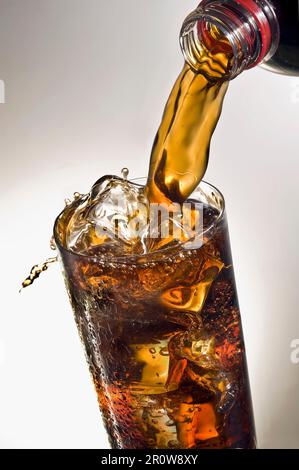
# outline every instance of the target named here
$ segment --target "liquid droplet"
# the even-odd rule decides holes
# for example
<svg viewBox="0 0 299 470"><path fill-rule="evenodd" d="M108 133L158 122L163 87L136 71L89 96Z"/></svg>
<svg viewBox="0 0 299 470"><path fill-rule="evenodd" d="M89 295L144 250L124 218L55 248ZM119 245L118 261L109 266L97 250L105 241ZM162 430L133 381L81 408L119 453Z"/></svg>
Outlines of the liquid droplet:
<svg viewBox="0 0 299 470"><path fill-rule="evenodd" d="M21 292L22 289L27 287L33 284L33 283L40 275L40 274L48 269L49 265L58 261L58 257L53 257L55 258L50 258L48 259L43 263L39 265L34 265L31 270L29 276L23 281L22 286L22 287L19 292Z"/></svg>
<svg viewBox="0 0 299 470"><path fill-rule="evenodd" d="M56 243L53 235L50 240L50 246L51 250L55 251L56 249Z"/></svg>
<svg viewBox="0 0 299 470"><path fill-rule="evenodd" d="M127 180L128 178L129 173L129 169L127 168L123 168L121 171L122 176L124 180Z"/></svg>

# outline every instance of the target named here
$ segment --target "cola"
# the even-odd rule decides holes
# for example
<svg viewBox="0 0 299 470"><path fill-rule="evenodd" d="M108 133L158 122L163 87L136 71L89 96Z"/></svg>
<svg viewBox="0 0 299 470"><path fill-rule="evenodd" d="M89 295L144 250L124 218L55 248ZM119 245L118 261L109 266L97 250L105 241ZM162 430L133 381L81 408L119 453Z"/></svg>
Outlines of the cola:
<svg viewBox="0 0 299 470"><path fill-rule="evenodd" d="M131 253L116 252L116 245L121 245L130 238L127 232L120 233L119 225L116 239L93 244L86 242L86 224L84 237L68 238L70 224L74 229L74 217L79 222L97 212L94 207L105 208L100 225L108 225L107 219L112 220L112 213L107 211L107 187L110 207L113 196L127 190L132 194L130 208L134 195L142 194L138 186L134 190L123 181L107 177L96 184L88 197L83 196L66 207L55 223L55 240L64 269L65 278L76 321L98 396L100 406L112 448L125 449L194 449L255 448L255 433L241 322L233 271L224 202L220 192L204 182L188 199L193 210L201 210L202 225L201 242L166 243L163 248L145 253L135 249L137 239L131 238ZM87 231L94 236L94 224Z"/></svg>

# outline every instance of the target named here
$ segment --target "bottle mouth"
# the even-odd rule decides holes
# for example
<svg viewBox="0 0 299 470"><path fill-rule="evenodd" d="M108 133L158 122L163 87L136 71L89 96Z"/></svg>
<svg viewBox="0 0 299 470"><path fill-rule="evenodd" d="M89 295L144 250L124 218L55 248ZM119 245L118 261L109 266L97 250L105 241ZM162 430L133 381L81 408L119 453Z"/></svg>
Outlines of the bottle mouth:
<svg viewBox="0 0 299 470"><path fill-rule="evenodd" d="M184 21L180 35L180 44L185 60L195 72L200 73L203 57L203 50L214 53L221 42L220 51L225 53L229 59L228 65L221 78L231 80L245 70L253 67L265 60L269 60L276 51L279 43L279 25L274 10L268 1L261 1L259 5L253 0L241 0L237 2L225 0L221 2L217 0L205 0ZM226 50L223 50L223 44L226 44Z"/></svg>
<svg viewBox="0 0 299 470"><path fill-rule="evenodd" d="M240 51L235 37L238 32L234 31L232 27L227 23L226 18L221 18L213 12L210 13L199 7L187 17L183 24L180 36L180 43L183 55L186 61L194 71L198 73L202 71L203 57L206 51L214 52L214 48L215 42L212 46L212 31L216 30L219 37L226 38L228 47L227 54L230 58L226 69L222 75L222 80L231 79L237 76L239 67L237 58L240 56ZM215 77L207 77L211 79ZM218 40L215 37L214 41Z"/></svg>

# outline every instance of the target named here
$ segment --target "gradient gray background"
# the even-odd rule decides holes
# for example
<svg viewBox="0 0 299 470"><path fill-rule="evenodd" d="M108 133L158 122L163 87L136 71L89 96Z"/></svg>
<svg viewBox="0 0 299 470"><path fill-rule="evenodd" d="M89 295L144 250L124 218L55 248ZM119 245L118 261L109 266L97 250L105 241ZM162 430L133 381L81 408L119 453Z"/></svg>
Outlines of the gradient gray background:
<svg viewBox="0 0 299 470"><path fill-rule="evenodd" d="M97 403L58 266L52 266L33 287L18 295L19 284L32 265L51 254L48 243L54 219L63 206L63 200L75 191L86 192L97 178L106 173L118 173L124 165L130 168L132 177L146 175L151 146L170 89L183 64L178 42L178 33L183 19L197 4L196 0L0 0L0 77L6 84L6 104L0 104L1 201L1 260L0 399L0 446L12 448L79 448L107 447L106 435L100 424ZM235 267L245 333L259 443L260 448L299 448L299 365L290 363L291 341L299 336L298 306L299 294L298 283L299 111L299 79L283 77L258 69L245 73L232 82L226 99L222 118L213 140L210 164L206 179L220 188L226 197Z"/></svg>

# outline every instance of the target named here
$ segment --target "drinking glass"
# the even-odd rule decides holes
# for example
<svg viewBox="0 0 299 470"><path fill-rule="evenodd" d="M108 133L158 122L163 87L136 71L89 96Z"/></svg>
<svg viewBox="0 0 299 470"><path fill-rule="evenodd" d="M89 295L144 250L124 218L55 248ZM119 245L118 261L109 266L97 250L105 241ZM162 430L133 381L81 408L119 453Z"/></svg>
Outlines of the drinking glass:
<svg viewBox="0 0 299 470"><path fill-rule="evenodd" d="M186 449L255 448L255 432L241 321L234 276L224 199L220 192L208 183L202 182L189 199L203 204L202 245L184 243L143 255L114 256L109 255L95 256L78 254L66 248L64 229L75 207L81 202L77 199L62 212L55 222L54 234L72 307L98 397L103 419L113 449Z"/></svg>

